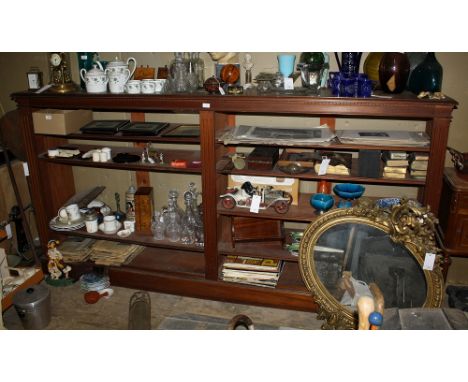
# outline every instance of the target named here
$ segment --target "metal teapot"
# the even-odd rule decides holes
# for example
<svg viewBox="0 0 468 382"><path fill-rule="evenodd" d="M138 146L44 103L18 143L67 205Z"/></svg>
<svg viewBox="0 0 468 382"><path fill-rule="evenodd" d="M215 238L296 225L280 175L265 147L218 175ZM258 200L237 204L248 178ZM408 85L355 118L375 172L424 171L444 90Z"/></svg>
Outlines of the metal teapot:
<svg viewBox="0 0 468 382"><path fill-rule="evenodd" d="M87 92L92 93L103 93L107 91L107 87L108 79L100 62L98 60L95 65L93 63L93 68L87 71L84 67L80 71L80 75L81 79L85 82Z"/></svg>

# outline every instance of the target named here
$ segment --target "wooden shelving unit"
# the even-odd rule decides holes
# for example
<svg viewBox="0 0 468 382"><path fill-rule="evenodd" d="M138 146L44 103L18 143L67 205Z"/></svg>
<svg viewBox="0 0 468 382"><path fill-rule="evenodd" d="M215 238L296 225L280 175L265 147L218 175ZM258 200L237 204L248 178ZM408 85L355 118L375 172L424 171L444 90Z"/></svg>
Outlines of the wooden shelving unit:
<svg viewBox="0 0 468 382"><path fill-rule="evenodd" d="M224 209L219 201L219 195L225 192L228 175L235 174L278 177L291 177L275 169L271 171L234 170L227 159L228 152L234 148L222 145L219 139L222 133L236 125L236 115L301 116L318 117L328 123L334 123L334 118L354 118L414 120L424 121L431 140L430 147L378 147L384 149L426 152L430 155L427 180L371 178L360 177L353 171L350 176L319 176L312 172L295 176L302 181L328 180L335 182L355 182L381 186L394 185L418 187L420 203L428 204L437 215L442 185L443 166L451 115L457 103L449 98L442 100L419 100L414 95L405 93L389 99L361 99L332 97L325 92L319 97L306 95L302 92L292 95L272 94L268 95L214 96L201 92L189 95L126 95L74 93L64 94L22 92L13 94L21 115L21 127L27 153L32 193L40 239L45 255L47 240L61 235L48 228L49 220L54 217L59 207L75 193L72 168L76 166L95 167L108 171L119 170L136 171L139 185L147 185L149 172L200 175L202 182L205 247L187 247L166 241L156 242L148 235L132 235L124 240L115 235L89 234L83 229L69 234L143 245L147 248L129 264L121 267L109 267L110 282L115 285L210 299L310 311L316 310L316 304L302 281L297 259L278 245L272 247L265 243L237 243L233 249L228 234L231 217L252 217L304 224L316 218L309 202L310 194L300 194L298 206L292 206L287 214L281 215L269 210L252 215L247 208ZM192 113L199 116L200 138L130 137L118 135L72 134L66 136L34 134L32 111L45 108L60 109L86 109L102 112L130 112L133 120L143 122L147 113L152 113L152 120L157 112ZM120 151L139 153L147 141L162 144L191 144L195 150L167 151L166 163L170 163L170 159L184 157L188 162L201 161L201 166L196 168L175 169L170 167L137 163L130 164L98 163L77 159L49 158L44 154L51 148L66 144L74 140L121 142L133 142L134 148L112 147L114 154ZM223 282L219 278L223 257L230 254L263 257L272 257L284 260L284 267L277 288L266 288ZM352 151L376 147L334 144L325 146L306 146L318 149ZM88 150L94 146L79 143L80 150Z"/></svg>

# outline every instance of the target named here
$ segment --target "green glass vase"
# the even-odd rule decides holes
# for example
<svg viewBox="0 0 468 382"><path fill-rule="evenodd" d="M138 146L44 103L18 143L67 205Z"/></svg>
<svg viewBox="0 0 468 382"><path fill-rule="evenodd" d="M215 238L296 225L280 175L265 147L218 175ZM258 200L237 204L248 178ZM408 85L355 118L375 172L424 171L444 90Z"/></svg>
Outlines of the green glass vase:
<svg viewBox="0 0 468 382"><path fill-rule="evenodd" d="M434 92L440 92L442 85L443 71L442 67L435 57L435 53L431 52L426 55L424 60L415 68L410 77L408 87L413 93L418 94L423 91Z"/></svg>

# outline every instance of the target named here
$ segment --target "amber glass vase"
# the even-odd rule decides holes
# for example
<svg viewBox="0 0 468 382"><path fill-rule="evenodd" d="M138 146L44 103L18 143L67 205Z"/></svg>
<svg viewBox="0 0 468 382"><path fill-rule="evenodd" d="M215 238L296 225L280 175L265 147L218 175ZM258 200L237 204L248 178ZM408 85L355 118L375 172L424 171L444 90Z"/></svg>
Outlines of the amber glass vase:
<svg viewBox="0 0 468 382"><path fill-rule="evenodd" d="M410 63L405 53L394 52L390 52L384 54L380 62L379 69L379 79L381 87L385 92L394 94L401 93L405 88L408 79L410 68Z"/></svg>

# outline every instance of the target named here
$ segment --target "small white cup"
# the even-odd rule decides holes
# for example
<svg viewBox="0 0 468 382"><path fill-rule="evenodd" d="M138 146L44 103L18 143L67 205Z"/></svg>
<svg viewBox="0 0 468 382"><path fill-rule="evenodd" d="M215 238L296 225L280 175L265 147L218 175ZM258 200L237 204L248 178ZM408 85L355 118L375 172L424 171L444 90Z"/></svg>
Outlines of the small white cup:
<svg viewBox="0 0 468 382"><path fill-rule="evenodd" d="M102 152L106 153L107 159L107 160L111 160L111 148L107 147L103 147L102 149L101 147L101 152Z"/></svg>
<svg viewBox="0 0 468 382"><path fill-rule="evenodd" d="M101 152L99 155L100 158L100 162L107 162L108 160L108 156L106 152L102 151Z"/></svg>
<svg viewBox="0 0 468 382"><path fill-rule="evenodd" d="M139 80L131 80L130 82L129 80L125 86L127 93L132 94L139 94L141 91L141 81Z"/></svg>
<svg viewBox="0 0 468 382"><path fill-rule="evenodd" d="M158 94L163 92L161 91L163 91L166 80L164 79L155 79L153 81L155 85L155 90L154 92Z"/></svg>
<svg viewBox="0 0 468 382"><path fill-rule="evenodd" d="M109 232L115 231L117 229L117 225L118 223L114 215L107 215L109 216L105 216L103 220L104 227L104 231Z"/></svg>
<svg viewBox="0 0 468 382"><path fill-rule="evenodd" d="M60 209L58 214L59 216L59 220L62 222L66 222L70 223L79 220L81 217L81 215L78 204L74 203Z"/></svg>
<svg viewBox="0 0 468 382"><path fill-rule="evenodd" d="M100 157L101 151L99 150L95 150L92 155L92 161L95 162L100 162Z"/></svg>
<svg viewBox="0 0 468 382"><path fill-rule="evenodd" d="M153 94L155 91L155 85L154 80L150 79L145 79L141 81L141 92L144 94Z"/></svg>
<svg viewBox="0 0 468 382"><path fill-rule="evenodd" d="M135 230L135 221L124 220L123 225L125 230L129 230L130 232L134 232Z"/></svg>

